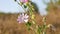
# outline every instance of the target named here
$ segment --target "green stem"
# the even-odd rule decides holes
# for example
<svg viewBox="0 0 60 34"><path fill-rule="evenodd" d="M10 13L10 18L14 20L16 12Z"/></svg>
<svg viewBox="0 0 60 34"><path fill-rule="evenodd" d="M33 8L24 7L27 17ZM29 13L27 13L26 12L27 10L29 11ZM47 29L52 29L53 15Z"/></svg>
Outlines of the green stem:
<svg viewBox="0 0 60 34"><path fill-rule="evenodd" d="M44 18L43 21L44 19L43 23L44 23L43 29L43 33L41 34L46 34L46 16L42 18Z"/></svg>
<svg viewBox="0 0 60 34"><path fill-rule="evenodd" d="M16 1L21 7L24 11L26 11L20 4L18 1Z"/></svg>

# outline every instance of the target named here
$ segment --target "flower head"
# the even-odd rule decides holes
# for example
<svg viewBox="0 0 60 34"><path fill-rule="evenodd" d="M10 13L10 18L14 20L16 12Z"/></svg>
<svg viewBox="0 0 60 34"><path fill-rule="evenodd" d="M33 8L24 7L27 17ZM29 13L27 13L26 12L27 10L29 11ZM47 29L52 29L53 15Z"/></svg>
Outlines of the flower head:
<svg viewBox="0 0 60 34"><path fill-rule="evenodd" d="M17 20L19 23L28 22L28 17L30 17L26 14L22 13L20 16L19 15Z"/></svg>
<svg viewBox="0 0 60 34"><path fill-rule="evenodd" d="M20 2L24 3L28 2L28 0L20 0Z"/></svg>

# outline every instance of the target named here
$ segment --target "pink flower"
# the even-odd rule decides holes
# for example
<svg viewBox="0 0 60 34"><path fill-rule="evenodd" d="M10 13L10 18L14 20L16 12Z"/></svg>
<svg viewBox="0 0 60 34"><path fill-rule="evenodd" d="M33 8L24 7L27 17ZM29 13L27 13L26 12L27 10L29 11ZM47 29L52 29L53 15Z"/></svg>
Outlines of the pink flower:
<svg viewBox="0 0 60 34"><path fill-rule="evenodd" d="M24 3L28 2L28 0L20 0L20 2Z"/></svg>
<svg viewBox="0 0 60 34"><path fill-rule="evenodd" d="M30 17L26 14L23 13L19 16L18 17L17 21L20 23L26 22L27 24L28 20L28 17Z"/></svg>

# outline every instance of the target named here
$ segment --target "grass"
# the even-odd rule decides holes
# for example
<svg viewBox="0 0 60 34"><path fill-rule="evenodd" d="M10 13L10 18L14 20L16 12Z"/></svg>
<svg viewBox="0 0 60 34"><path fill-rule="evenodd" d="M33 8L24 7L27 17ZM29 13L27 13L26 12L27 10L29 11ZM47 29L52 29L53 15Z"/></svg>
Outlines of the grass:
<svg viewBox="0 0 60 34"><path fill-rule="evenodd" d="M33 31L27 31L27 29L25 25L23 24L19 24L17 21L18 14L16 13L11 14L13 13L6 13L0 12L0 34L33 34L31 33L35 34L34 33ZM60 14L59 9L56 14L55 14L53 10L51 10L51 11L47 16L47 21L46 19L47 24L52 24L56 27L56 31L52 31L49 27L49 29L47 29L47 34L60 34L60 25L57 24L60 24ZM34 21L36 21L38 25L42 25L43 24L42 20L42 16L37 13L35 13L36 19L35 17L36 20ZM58 31L58 32L57 33L57 31Z"/></svg>

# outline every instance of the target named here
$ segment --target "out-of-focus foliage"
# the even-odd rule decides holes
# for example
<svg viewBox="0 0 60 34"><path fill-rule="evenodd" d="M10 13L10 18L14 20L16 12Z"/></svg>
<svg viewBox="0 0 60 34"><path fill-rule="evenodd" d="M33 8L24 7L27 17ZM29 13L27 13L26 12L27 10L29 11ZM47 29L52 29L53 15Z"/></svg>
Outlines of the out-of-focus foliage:
<svg viewBox="0 0 60 34"><path fill-rule="evenodd" d="M3 12L0 16L0 34L32 34L32 33L35 34L33 33L35 32L31 31L28 32L25 25L23 24L18 24L16 20L18 15L19 14L12 14L8 15L10 14L6 14L4 13L3 15ZM55 12L51 13L49 14L51 15L47 15L47 21L46 19L47 23L47 24L51 24L50 23L54 25L56 27L56 31L55 32L50 29L47 30L47 34L60 34L60 12L59 12L56 14L53 13ZM36 21L38 25L42 25L43 24L41 15L40 15L37 13L35 13L36 16L35 21ZM39 26L38 32L40 33L41 29L42 30ZM57 14L57 18L56 16ZM31 24L30 23L30 25L31 25ZM58 32L57 33L57 31L58 31ZM31 33L29 33L29 32L30 32Z"/></svg>
<svg viewBox="0 0 60 34"><path fill-rule="evenodd" d="M33 2L30 3L34 6L35 11L38 13L38 9L37 5Z"/></svg>
<svg viewBox="0 0 60 34"><path fill-rule="evenodd" d="M46 10L49 11L50 8L54 10L57 10L60 5L60 0L50 0L50 2L46 3L44 0L45 4L47 4L47 6Z"/></svg>

